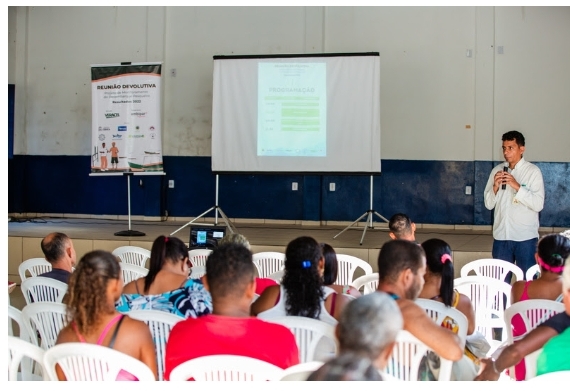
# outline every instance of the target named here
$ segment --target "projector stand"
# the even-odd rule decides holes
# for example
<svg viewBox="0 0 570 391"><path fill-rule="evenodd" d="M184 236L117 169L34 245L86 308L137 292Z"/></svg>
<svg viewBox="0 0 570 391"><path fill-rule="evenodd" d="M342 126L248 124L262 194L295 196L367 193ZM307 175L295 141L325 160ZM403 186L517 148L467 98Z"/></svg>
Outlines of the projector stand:
<svg viewBox="0 0 570 391"><path fill-rule="evenodd" d="M371 174L370 179L370 209L360 216L359 218L349 225L343 230L333 237L334 240L340 235L360 221L367 215L367 225L364 226L364 230L360 241L360 245L362 245L367 228L374 229L373 224L373 216L374 214L383 220L388 223L389 222L385 217L381 215L373 209L373 177Z"/></svg>
<svg viewBox="0 0 570 391"><path fill-rule="evenodd" d="M195 221L211 212L213 209L215 212L215 224L200 223L200 225L213 226L218 226L218 212L219 212L224 221L226 225L229 229L231 233L234 233L234 228L225 214L222 210L218 205L218 195L219 181L219 177L216 173L216 188L215 205L204 212L178 229L171 233L169 236L171 236L189 225L193 224Z"/></svg>
<svg viewBox="0 0 570 391"><path fill-rule="evenodd" d="M127 176L128 198L128 219L129 229L124 231L120 231L113 234L116 236L145 236L145 233L139 231L135 231L131 230L131 213L130 192L130 177L134 174L131 172L125 172L124 175Z"/></svg>

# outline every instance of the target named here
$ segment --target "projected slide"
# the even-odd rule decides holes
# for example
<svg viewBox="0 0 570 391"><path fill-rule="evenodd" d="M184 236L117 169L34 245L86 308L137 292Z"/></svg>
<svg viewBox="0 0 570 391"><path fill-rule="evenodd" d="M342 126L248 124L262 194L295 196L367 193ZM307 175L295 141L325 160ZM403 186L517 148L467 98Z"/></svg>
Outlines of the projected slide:
<svg viewBox="0 0 570 391"><path fill-rule="evenodd" d="M257 156L288 156L321 157L326 156L327 132L326 120L327 116L326 62L305 63L263 62L258 64L258 101Z"/></svg>

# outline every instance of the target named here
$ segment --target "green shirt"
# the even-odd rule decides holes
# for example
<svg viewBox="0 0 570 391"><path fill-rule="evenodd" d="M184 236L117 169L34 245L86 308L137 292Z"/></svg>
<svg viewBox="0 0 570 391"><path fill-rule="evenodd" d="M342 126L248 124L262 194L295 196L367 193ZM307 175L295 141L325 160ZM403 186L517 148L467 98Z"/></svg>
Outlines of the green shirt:
<svg viewBox="0 0 570 391"><path fill-rule="evenodd" d="M547 373L566 370L570 370L570 328L567 328L564 332L550 339L544 346L542 351L537 360L537 376Z"/></svg>

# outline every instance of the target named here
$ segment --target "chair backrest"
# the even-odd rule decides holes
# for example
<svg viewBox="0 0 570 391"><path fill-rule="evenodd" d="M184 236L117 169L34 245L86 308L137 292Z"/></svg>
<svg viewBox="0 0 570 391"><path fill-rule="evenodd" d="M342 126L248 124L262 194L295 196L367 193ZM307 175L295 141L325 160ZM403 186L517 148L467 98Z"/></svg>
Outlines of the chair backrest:
<svg viewBox="0 0 570 391"><path fill-rule="evenodd" d="M271 279L275 281L279 284L280 284L284 274L284 269L282 269L267 276L267 278Z"/></svg>
<svg viewBox="0 0 570 391"><path fill-rule="evenodd" d="M275 381L280 379L284 370L273 364L257 359L245 356L231 355L210 355L189 360L180 364L171 371L169 381L185 381L191 378L197 381Z"/></svg>
<svg viewBox="0 0 570 391"><path fill-rule="evenodd" d="M122 246L113 250L112 253L116 256L123 262L134 264L138 266L145 267L147 261L150 257L151 251L141 247L135 246Z"/></svg>
<svg viewBox="0 0 570 391"><path fill-rule="evenodd" d="M150 368L142 362L126 354L105 346L87 343L73 343L64 343L56 345L49 349L44 354L44 368L49 380L54 381L58 380L56 369L56 364L60 367L67 381L115 381L120 371L123 370L133 375L140 381L156 381L154 374Z"/></svg>
<svg viewBox="0 0 570 391"><path fill-rule="evenodd" d="M37 380L47 380L45 377L45 370L43 370L43 360L45 351L41 348L23 339L8 335L8 380L13 381L20 380L24 381ZM34 364L38 366L41 372L41 376L34 374Z"/></svg>
<svg viewBox="0 0 570 391"><path fill-rule="evenodd" d="M430 348L406 330L400 330L397 336L395 345L384 372L400 380L407 381L417 381L419 376L419 370L422 360L430 350ZM439 381L449 381L451 377L452 367L453 362L446 359L440 358L440 362Z"/></svg>
<svg viewBox="0 0 570 391"><path fill-rule="evenodd" d="M452 319L457 326L457 334L461 340L465 343L467 334L468 324L467 317L462 312L455 308L446 306L442 303L434 300L419 298L414 301L415 303L424 309L428 315L434 320L436 324L441 325L448 317Z"/></svg>
<svg viewBox="0 0 570 391"><path fill-rule="evenodd" d="M253 254L253 262L257 270L258 277L265 278L274 273L280 270L284 269L285 258L285 254L280 252L259 252Z"/></svg>
<svg viewBox="0 0 570 391"><path fill-rule="evenodd" d="M514 341L523 337L523 335L517 337L513 337L512 319L517 314L523 319L526 334L552 316L565 310L564 304L556 301L543 299L529 299L512 304L504 311L504 321L506 326L507 338L507 342L510 346ZM533 370L531 361L534 361L534 374L536 374L536 362L537 356L524 357L526 375L527 379L532 376ZM515 379L515 372L513 366L509 372L511 378Z"/></svg>
<svg viewBox="0 0 570 391"><path fill-rule="evenodd" d="M374 273L366 274L362 276L355 279L350 285L356 289L360 291L361 288L363 288L362 293L364 295L371 293L377 290L379 283L379 273Z"/></svg>
<svg viewBox="0 0 570 391"><path fill-rule="evenodd" d="M21 281L26 280L29 276L33 277L51 271L52 267L51 263L44 258L32 258L24 261L18 266L18 270Z"/></svg>
<svg viewBox="0 0 570 391"><path fill-rule="evenodd" d="M178 322L185 319L178 316L164 311L154 310L133 310L125 313L132 318L143 321L148 325L154 340L157 359L158 380L161 381L165 378L163 376L165 365L166 344L170 333L174 325Z"/></svg>
<svg viewBox="0 0 570 391"><path fill-rule="evenodd" d="M299 316L281 316L265 319L266 321L283 325L289 329L295 336L300 356L299 358L301 363L313 361L323 361L323 356L334 357L338 351L338 342L335 333L335 327L330 324L320 320ZM328 349L323 353L322 349Z"/></svg>
<svg viewBox="0 0 570 391"><path fill-rule="evenodd" d="M206 270L205 266L196 265L191 268L191 272L189 278L194 279L198 279L205 275L206 274Z"/></svg>
<svg viewBox="0 0 570 391"><path fill-rule="evenodd" d="M147 275L149 271L147 268L139 266L138 265L125 262L119 262L122 271L123 283L126 284L132 281Z"/></svg>
<svg viewBox="0 0 570 391"><path fill-rule="evenodd" d="M486 338L488 342L497 341L494 330L501 330L501 336L500 341L506 341L507 337L505 329L504 316L504 312L511 304L511 285L501 280L495 278L478 275L476 276L459 277L454 280L454 287L461 293L469 297L473 306L475 314L476 329L480 331Z"/></svg>
<svg viewBox="0 0 570 391"><path fill-rule="evenodd" d="M334 284L343 285L352 285L357 268L361 268L364 272L364 276L365 275L374 273L373 272L372 266L367 262L357 257L345 254L337 254L338 268L338 273L337 278Z"/></svg>
<svg viewBox="0 0 570 391"><path fill-rule="evenodd" d="M12 305L8 305L8 336L15 336L30 342L30 339L28 335L28 331L25 325L21 310L18 309ZM13 321L17 324L19 331L19 335L15 335L13 325Z"/></svg>
<svg viewBox="0 0 570 391"><path fill-rule="evenodd" d="M204 266L205 268L206 261L208 257L212 252L214 250L210 249L191 249L193 250L189 250L188 254L189 258L190 261L193 266Z"/></svg>
<svg viewBox="0 0 570 391"><path fill-rule="evenodd" d="M65 283L55 279L47 277L41 277L37 276L28 278L21 283L21 289L27 304L44 301L49 302L61 302L67 291L68 285Z"/></svg>
<svg viewBox="0 0 570 391"><path fill-rule="evenodd" d="M538 264L535 264L528 269L527 270L525 274L525 280L530 281L536 279L534 278L537 273L539 277L540 275L540 268Z"/></svg>
<svg viewBox="0 0 570 391"><path fill-rule="evenodd" d="M321 361L310 361L308 362L300 363L287 368L283 372L280 381L306 381L309 376L323 365L325 363Z"/></svg>
<svg viewBox="0 0 570 391"><path fill-rule="evenodd" d="M524 279L524 274L521 268L514 264L500 259L486 258L484 259L480 259L469 262L462 267L460 271L460 277L467 277L472 270L477 275L489 277L504 281L508 273L511 272L516 276L516 280L520 281Z"/></svg>
<svg viewBox="0 0 570 391"><path fill-rule="evenodd" d="M54 346L58 335L62 328L67 324L66 309L66 305L62 303L46 302L37 302L26 305L22 311L22 318L27 334L35 345L39 346L46 350ZM37 337L39 335L39 341Z"/></svg>

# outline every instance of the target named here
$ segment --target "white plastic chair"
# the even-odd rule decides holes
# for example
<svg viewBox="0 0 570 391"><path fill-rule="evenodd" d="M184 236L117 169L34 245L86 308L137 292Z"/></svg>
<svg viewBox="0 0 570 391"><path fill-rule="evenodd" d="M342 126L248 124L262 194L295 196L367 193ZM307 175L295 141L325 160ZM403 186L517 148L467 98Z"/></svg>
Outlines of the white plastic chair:
<svg viewBox="0 0 570 391"><path fill-rule="evenodd" d="M418 381L419 367L422 360L428 351L430 351L429 347L422 342L406 330L399 330L393 351L384 372L402 381ZM441 358L440 361L439 381L449 381L451 377L452 367L453 361Z"/></svg>
<svg viewBox="0 0 570 391"><path fill-rule="evenodd" d="M285 254L280 252L261 252L253 254L253 262L256 268L258 273L258 277L265 278L274 273L280 270L284 269L285 258Z"/></svg>
<svg viewBox="0 0 570 391"><path fill-rule="evenodd" d="M171 371L169 381L185 381L192 378L197 381L278 381L282 376L284 370L273 364L257 359L245 356L231 355L210 355L189 360L180 364Z"/></svg>
<svg viewBox="0 0 570 391"><path fill-rule="evenodd" d="M35 276L28 278L21 283L21 289L25 300L27 304L44 301L49 302L61 302L66 293L68 288L68 284L52 278Z"/></svg>
<svg viewBox="0 0 570 391"><path fill-rule="evenodd" d="M536 377L537 369L537 362L538 358L542 352L544 348L540 348L535 351L529 354L524 357L525 367L525 380L529 380ZM514 368L510 368L509 372L514 379Z"/></svg>
<svg viewBox="0 0 570 391"><path fill-rule="evenodd" d="M508 273L511 272L515 275L517 281L520 281L524 279L524 274L521 268L514 264L500 259L486 258L484 259L480 259L469 262L462 267L460 271L460 277L467 277L471 271L475 272L475 275L477 275L489 277L504 281Z"/></svg>
<svg viewBox="0 0 570 391"><path fill-rule="evenodd" d="M306 381L309 376L323 365L324 365L324 362L318 361L311 361L297 364L285 369L283 372L282 377L278 380L283 381Z"/></svg>
<svg viewBox="0 0 570 391"><path fill-rule="evenodd" d="M267 276L267 278L271 279L275 281L279 284L280 284L284 274L284 269L282 269Z"/></svg>
<svg viewBox="0 0 570 391"><path fill-rule="evenodd" d="M345 254L337 254L338 268L338 273L337 278L334 284L343 285L352 285L354 280L354 276L357 268L361 268L364 272L364 275L370 274L374 273L371 265L365 261L357 257Z"/></svg>
<svg viewBox="0 0 570 391"><path fill-rule="evenodd" d="M123 370L135 376L140 381L156 381L155 377L151 369L141 361L123 353L105 346L87 343L61 343L47 350L44 354L44 368L49 380L54 381L58 380L56 369L56 365L59 365L67 381L112 381L116 380L118 373Z"/></svg>
<svg viewBox="0 0 570 391"><path fill-rule="evenodd" d="M454 286L459 292L469 297L473 306L475 314L476 329L480 331L491 345L491 349L490 354L503 342L507 340L507 334L505 330L504 313L505 309L511 305L511 285L499 279L478 275L474 276L460 277L454 280ZM494 337L494 333L493 329L501 329L501 339L497 341Z"/></svg>
<svg viewBox="0 0 570 391"><path fill-rule="evenodd" d="M457 334L464 344L466 340L468 325L468 321L466 316L462 312L455 308L446 306L442 303L434 300L420 298L416 298L415 303L424 309L430 318L432 318L436 324L441 325L446 318L448 317L454 320L458 327L458 331Z"/></svg>
<svg viewBox="0 0 570 391"><path fill-rule="evenodd" d="M570 370L560 371L552 372L540 375L527 380L537 383L540 382L547 382L553 384L567 384L570 380Z"/></svg>
<svg viewBox="0 0 570 391"><path fill-rule="evenodd" d="M126 284L130 282L139 278L144 277L148 274L149 270L147 268L143 267L133 264L125 262L119 262L122 271L123 283Z"/></svg>
<svg viewBox="0 0 570 391"><path fill-rule="evenodd" d="M515 341L523 337L523 336L514 337L512 327L512 318L518 314L523 320L525 326L526 334L552 316L565 310L564 304L556 301L543 299L530 299L515 303L508 307L504 313L504 321L506 326L507 336L507 344L511 344ZM534 358L534 373L536 373L536 357L531 356L527 362L527 356L524 360L527 380L532 375L533 371L528 367L532 367L530 361ZM509 372L511 378L515 378L514 366Z"/></svg>
<svg viewBox="0 0 570 391"><path fill-rule="evenodd" d="M313 361L324 361L323 358L332 358L338 353L338 343L335 334L335 327L321 320L298 316L280 316L266 319L266 321L283 325L289 329L294 334L297 344L300 356L299 358L301 363ZM328 349L328 351L321 351L324 349Z"/></svg>
<svg viewBox="0 0 570 391"><path fill-rule="evenodd" d="M191 274L190 272L189 278L194 279L198 279L200 278L206 274L206 270L205 266L201 266L197 265L199 266L193 266L191 269Z"/></svg>
<svg viewBox="0 0 570 391"><path fill-rule="evenodd" d="M145 267L147 261L150 257L151 251L141 247L135 246L122 246L113 250L112 254L119 258L121 262L131 263L141 267Z"/></svg>
<svg viewBox="0 0 570 391"><path fill-rule="evenodd" d="M379 273L374 273L366 274L362 276L355 279L350 285L356 289L360 291L361 288L363 288L362 294L365 295L376 291L379 283Z"/></svg>
<svg viewBox="0 0 570 391"><path fill-rule="evenodd" d="M8 381L14 381L47 380L45 377L45 370L43 370L43 360L45 351L41 348L23 339L8 335ZM34 364L38 366L41 376L34 373Z"/></svg>
<svg viewBox="0 0 570 391"><path fill-rule="evenodd" d="M133 310L126 313L131 318L143 321L148 325L154 340L157 359L158 380L160 381L164 380L164 376L166 345L170 333L174 325L178 322L185 319L176 315L162 311L156 310Z"/></svg>
<svg viewBox="0 0 570 391"><path fill-rule="evenodd" d="M28 278L27 272L32 277L51 271L52 267L51 263L44 258L32 258L24 261L18 266L18 271L22 282Z"/></svg>
<svg viewBox="0 0 570 391"><path fill-rule="evenodd" d="M535 274L536 276L537 272L540 277L540 268L538 264L535 264L532 266L526 271L525 276L526 281L529 281L534 280Z"/></svg>
<svg viewBox="0 0 570 391"><path fill-rule="evenodd" d="M210 249L191 249L193 250L189 250L188 254L189 258L190 261L193 266L204 266L205 268L206 261L209 256L212 252L214 250Z"/></svg>
<svg viewBox="0 0 570 391"><path fill-rule="evenodd" d="M37 302L26 305L22 311L22 318L27 334L30 338L32 343L46 350L54 346L58 335L62 328L67 324L66 309L66 305L62 303L46 302ZM37 337L39 334L39 341Z"/></svg>

